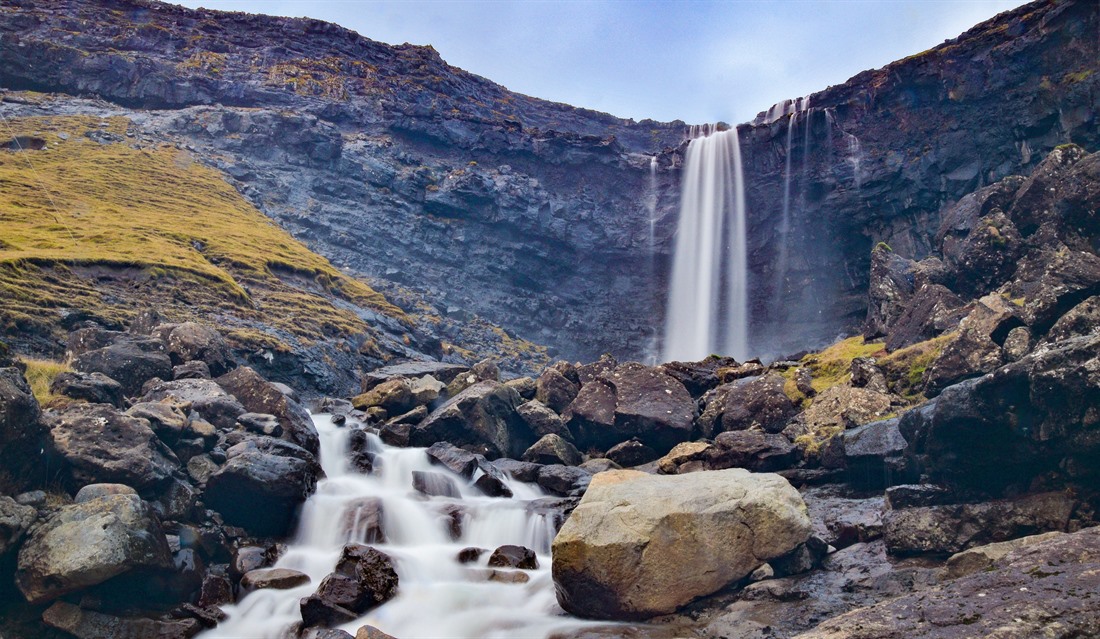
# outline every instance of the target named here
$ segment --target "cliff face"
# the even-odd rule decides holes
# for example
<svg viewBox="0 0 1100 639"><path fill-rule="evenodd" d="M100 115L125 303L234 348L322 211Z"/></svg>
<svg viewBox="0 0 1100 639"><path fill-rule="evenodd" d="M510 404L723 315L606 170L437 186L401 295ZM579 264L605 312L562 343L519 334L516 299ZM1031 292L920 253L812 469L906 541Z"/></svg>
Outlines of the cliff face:
<svg viewBox="0 0 1100 639"><path fill-rule="evenodd" d="M302 241L340 266L368 277L384 293L412 287L448 318L486 317L527 339L552 345L562 357L589 359L603 351L639 358L662 323L666 263L677 214L684 123L635 122L523 96L446 64L430 47L386 46L325 22L183 9L144 1L14 0L0 8L0 87L104 97L146 137L176 142L225 175L247 199ZM863 316L870 246L881 239L914 258L925 253L942 207L978 186L1034 166L1052 147L1070 140L1094 151L1097 141L1097 6L1087 1L1031 4L977 27L955 41L812 96L810 112L740 126L750 212L753 342L762 354L803 348L857 326ZM656 257L651 250L649 201L656 197ZM782 212L790 148L789 217L785 233ZM650 156L659 157L655 190L649 183Z"/></svg>

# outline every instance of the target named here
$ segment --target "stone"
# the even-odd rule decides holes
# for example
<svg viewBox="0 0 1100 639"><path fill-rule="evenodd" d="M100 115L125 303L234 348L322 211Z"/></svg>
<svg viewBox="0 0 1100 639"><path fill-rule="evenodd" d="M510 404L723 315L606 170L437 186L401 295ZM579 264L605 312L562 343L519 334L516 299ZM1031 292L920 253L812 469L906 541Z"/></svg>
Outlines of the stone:
<svg viewBox="0 0 1100 639"><path fill-rule="evenodd" d="M143 385L148 381L156 378L163 379L170 379L172 375L172 364L161 340L150 338L128 337L104 347L82 353L73 360L72 367L77 371L88 373L100 373L120 383L124 396L131 397L141 394Z"/></svg>
<svg viewBox="0 0 1100 639"><path fill-rule="evenodd" d="M392 414L397 414L405 412L413 408L416 404L414 397L411 380L404 378L394 378L381 383L364 393L353 398L352 403L355 408L361 410L366 410L373 407L379 407Z"/></svg>
<svg viewBox="0 0 1100 639"><path fill-rule="evenodd" d="M899 418L892 418L873 422L847 431L841 435L849 484L864 489L880 489L890 485L911 483L919 479L905 456L908 444L898 428Z"/></svg>
<svg viewBox="0 0 1100 639"><path fill-rule="evenodd" d="M254 535L283 537L289 533L298 508L313 491L318 477L319 467L303 449L269 448L270 452L254 449L243 448L239 454L232 454L226 463L209 477L202 497L207 506L219 512L228 524L242 527Z"/></svg>
<svg viewBox="0 0 1100 639"><path fill-rule="evenodd" d="M237 399L213 380L201 379L184 379L168 382L159 382L149 385L141 397L141 402L166 402L174 404L182 411L190 415L197 414L220 430L230 430L235 428L237 417L249 411Z"/></svg>
<svg viewBox="0 0 1100 639"><path fill-rule="evenodd" d="M674 445L690 438L694 427L695 402L681 382L657 369L634 363L628 363L597 375L589 382L585 384L563 415L574 435L574 442L579 448L586 449L590 447L605 449L635 437L659 452L669 451Z"/></svg>
<svg viewBox="0 0 1100 639"><path fill-rule="evenodd" d="M191 361L200 361L206 364L211 376L218 377L230 371L234 366L229 346L219 332L207 326L192 322L185 322L175 326L168 335L166 341L168 354L174 365L178 366Z"/></svg>
<svg viewBox="0 0 1100 639"><path fill-rule="evenodd" d="M148 421L150 427L160 440L171 446L184 436L188 421L186 414L175 404L170 401L160 402L137 402L125 411L126 415Z"/></svg>
<svg viewBox="0 0 1100 639"><path fill-rule="evenodd" d="M1078 336L1083 336L1097 331L1100 327L1100 294L1089 297L1068 311L1057 320L1042 340L1046 342L1055 342Z"/></svg>
<svg viewBox="0 0 1100 639"><path fill-rule="evenodd" d="M931 484L907 484L888 487L885 492L885 508L890 509L901 509L915 507L943 505L952 503L954 495L947 487Z"/></svg>
<svg viewBox="0 0 1100 639"><path fill-rule="evenodd" d="M656 460L659 456L656 451L641 442L635 438L617 444L609 449L606 454L608 458L623 467L630 467L642 465L650 462Z"/></svg>
<svg viewBox="0 0 1100 639"><path fill-rule="evenodd" d="M587 487L592 476L588 471L575 467L560 465L539 466L537 481L538 485L555 495L564 496L572 496L583 492Z"/></svg>
<svg viewBox="0 0 1100 639"><path fill-rule="evenodd" d="M784 435L765 433L754 429L744 431L729 431L719 434L714 440L715 448L711 450L706 461L708 469L719 470L729 468L743 468L756 472L772 472L789 468L798 463L800 456L799 450Z"/></svg>
<svg viewBox="0 0 1100 639"><path fill-rule="evenodd" d="M855 388L845 385L838 385L827 389L819 394L803 413L805 424L810 432L851 429L882 418L894 411L893 399L890 395L865 388Z"/></svg>
<svg viewBox="0 0 1100 639"><path fill-rule="evenodd" d="M172 380L189 379L210 379L212 375L208 365L204 361L189 361L179 365L173 366L172 375Z"/></svg>
<svg viewBox="0 0 1100 639"><path fill-rule="evenodd" d="M341 529L343 537L356 543L369 544L386 544L384 508L383 501L377 497L365 497L351 502L345 507L341 520Z"/></svg>
<svg viewBox="0 0 1100 639"><path fill-rule="evenodd" d="M355 639L398 639L372 626L367 625L359 628L354 638Z"/></svg>
<svg viewBox="0 0 1100 639"><path fill-rule="evenodd" d="M315 594L300 601L304 626L327 625L349 621L358 617L369 610L391 599L396 595L399 581L392 559L387 555L371 547L358 544L348 544L344 548L333 573L325 577Z"/></svg>
<svg viewBox="0 0 1100 639"><path fill-rule="evenodd" d="M578 467L592 474L609 470L619 470L623 467L608 458L591 458L578 465Z"/></svg>
<svg viewBox="0 0 1100 639"><path fill-rule="evenodd" d="M699 442L686 442L679 444L657 462L659 472L669 475L680 473L682 467L693 462L701 462L695 470L703 470L702 462L710 457L714 446L708 442Z"/></svg>
<svg viewBox="0 0 1100 639"><path fill-rule="evenodd" d="M879 243L871 252L870 276L868 288L868 308L864 328L864 336L867 340L886 335L889 329L900 316L914 292L913 270L915 265L913 261L900 256L884 243Z"/></svg>
<svg viewBox="0 0 1100 639"><path fill-rule="evenodd" d="M899 555L926 553L957 553L971 547L1046 532L1066 530L1076 504L1075 500L1063 493L1042 493L1020 498L988 502L907 508L887 511L884 516L884 536L889 552Z"/></svg>
<svg viewBox="0 0 1100 639"><path fill-rule="evenodd" d="M751 574L760 565L788 553L808 539L811 525L802 499L787 481L775 475L735 469L675 476L655 476L635 471L611 471L596 475L583 498L554 540L552 571L561 607L578 616L606 619L640 619L673 612L697 598L708 595Z"/></svg>
<svg viewBox="0 0 1100 639"><path fill-rule="evenodd" d="M477 455L447 442L436 442L425 451L430 463L448 468L452 472L466 479L471 479L474 472L479 466Z"/></svg>
<svg viewBox="0 0 1100 639"><path fill-rule="evenodd" d="M25 534L36 520L38 516L37 510L30 506L21 504L7 496L0 496L0 561L11 551L19 547Z"/></svg>
<svg viewBox="0 0 1100 639"><path fill-rule="evenodd" d="M555 434L546 434L523 453L521 460L541 464L561 464L569 466L579 465L583 461L583 456L570 442Z"/></svg>
<svg viewBox="0 0 1100 639"><path fill-rule="evenodd" d="M436 496L452 498L459 498L461 495L456 485L452 479L443 474L439 473L420 471L412 471L412 486L414 490L426 496Z"/></svg>
<svg viewBox="0 0 1100 639"><path fill-rule="evenodd" d="M523 401L514 390L498 382L489 380L477 382L433 411L425 420L410 430L410 444L416 446L430 446L436 442L445 441L463 447L471 448L491 458L504 456L518 458L534 441L534 435L515 411Z"/></svg>
<svg viewBox="0 0 1100 639"><path fill-rule="evenodd" d="M537 464L511 459L504 458L495 460L491 462L493 466L514 479L525 482L536 482L541 466Z"/></svg>
<svg viewBox="0 0 1100 639"><path fill-rule="evenodd" d="M933 338L945 332L955 329L966 313L963 300L949 289L939 284L928 284L921 287L907 304L903 312L890 328L885 342L886 350L892 352Z"/></svg>
<svg viewBox="0 0 1100 639"><path fill-rule="evenodd" d="M240 428L256 434L274 437L280 437L283 433L282 427L278 419L274 415L263 413L245 413L237 417L237 423Z"/></svg>
<svg viewBox="0 0 1100 639"><path fill-rule="evenodd" d="M479 468L484 472L473 482L473 487L486 496L494 497L511 498L514 492L508 487L505 476L494 466L490 464L482 458Z"/></svg>
<svg viewBox="0 0 1100 639"><path fill-rule="evenodd" d="M474 547L468 547L461 550L456 557L456 559L459 563L464 564L476 563L484 553L489 551L486 549Z"/></svg>
<svg viewBox="0 0 1100 639"><path fill-rule="evenodd" d="M159 521L148 504L135 495L115 494L60 508L34 531L19 551L16 583L29 603L38 604L96 585L128 572L141 569L165 569L172 566L171 555Z"/></svg>
<svg viewBox="0 0 1100 639"><path fill-rule="evenodd" d="M43 446L47 438L47 428L42 424L39 405L21 370L15 367L0 368L0 465L10 477L0 477L0 489L10 488L11 492L22 490L35 478L42 477L40 472L36 472Z"/></svg>
<svg viewBox="0 0 1100 639"><path fill-rule="evenodd" d="M429 375L445 384L449 383L459 374L469 370L468 366L444 362L426 361L410 361L376 369L365 374L363 392L367 391L381 383L396 378L417 378Z"/></svg>
<svg viewBox="0 0 1100 639"><path fill-rule="evenodd" d="M832 546L839 549L880 539L883 532L882 516L884 507L884 499L880 496L867 496L861 493L853 493L840 485L805 488L800 492L807 506L813 529L813 535L823 540Z"/></svg>
<svg viewBox="0 0 1100 639"><path fill-rule="evenodd" d="M1026 327L1018 326L1009 331L1002 346L1004 362L1013 362L1017 361L1026 355L1031 350L1032 344L1032 340L1030 332Z"/></svg>
<svg viewBox="0 0 1100 639"><path fill-rule="evenodd" d="M1092 600L1100 585L1100 528L1095 527L1071 534L1062 535L1020 548L1006 555L989 570L982 570L918 592L902 592L896 597L831 618L810 631L797 635L796 639L951 639L958 637L997 637L1001 639L1028 639L1047 636L1073 637L1093 636L1100 627L1100 613Z"/></svg>
<svg viewBox="0 0 1100 639"><path fill-rule="evenodd" d="M216 379L217 384L238 399L248 412L272 414L276 417L283 429L282 437L316 455L319 450L319 438L311 417L306 409L282 392L273 384L265 380L251 368L242 366Z"/></svg>
<svg viewBox="0 0 1100 639"><path fill-rule="evenodd" d="M758 377L765 374L768 370L759 359L753 359L739 365L731 362L729 366L720 367L716 372L721 385L732 383L737 380L752 377Z"/></svg>
<svg viewBox="0 0 1100 639"><path fill-rule="evenodd" d="M491 555L488 560L488 566L493 567L515 568L526 570L538 570L539 564L535 552L528 548L522 546L512 545L505 545L497 548Z"/></svg>
<svg viewBox="0 0 1100 639"><path fill-rule="evenodd" d="M980 299L960 323L956 336L946 344L941 352L925 372L925 393L930 396L937 394L949 385L993 371L1004 363L1001 346L1012 329L1024 323L1019 319L1017 309L1007 300L997 294L990 294Z"/></svg>
<svg viewBox="0 0 1100 639"><path fill-rule="evenodd" d="M711 356L699 362L669 362L658 366L660 370L681 382L693 397L700 397L708 391L716 387L721 383L718 376L718 370L738 366L737 362L731 358L725 357Z"/></svg>
<svg viewBox="0 0 1100 639"><path fill-rule="evenodd" d="M535 400L535 396L537 392L537 383L535 379L531 377L524 376L504 381L505 385L513 389L524 399L530 401Z"/></svg>
<svg viewBox="0 0 1100 639"><path fill-rule="evenodd" d="M311 582L309 576L299 571L283 568L272 568L268 569L257 569L246 572L241 578L240 586L243 591L248 592L265 589L284 590L295 588Z"/></svg>
<svg viewBox="0 0 1100 639"><path fill-rule="evenodd" d="M777 433L783 430L789 419L797 413L795 406L784 390L785 380L780 374L771 373L762 376L741 379L718 387L698 420L699 428L704 437L713 437L722 432L755 428L770 433Z"/></svg>
<svg viewBox="0 0 1100 639"><path fill-rule="evenodd" d="M125 415L112 406L103 404L75 404L58 413L48 415L49 440L52 450L65 461L68 474L76 486L91 483L121 483L140 489L153 488L165 482L179 466L176 457L156 436L146 420Z"/></svg>
<svg viewBox="0 0 1100 639"><path fill-rule="evenodd" d="M132 487L122 484L114 484L102 483L100 484L89 484L84 486L78 491L74 497L74 503L78 504L112 495L138 495L137 491Z"/></svg>
<svg viewBox="0 0 1100 639"><path fill-rule="evenodd" d="M992 569L1001 559L1014 550L1041 543L1066 534L1058 531L1022 537L1003 542L995 543L974 547L955 554L948 558L944 570L943 579L947 580L954 579L978 572Z"/></svg>
<svg viewBox="0 0 1100 639"><path fill-rule="evenodd" d="M42 619L46 625L60 630L77 639L130 638L169 639L189 639L202 631L202 625L198 620L191 618L165 621L139 617L124 618L84 609L70 603L57 601L42 613Z"/></svg>
<svg viewBox="0 0 1100 639"><path fill-rule="evenodd" d="M568 441L572 442L573 436L566 426L560 415L538 400L531 400L519 406L516 411L535 435L540 438L550 434L557 435Z"/></svg>
<svg viewBox="0 0 1100 639"><path fill-rule="evenodd" d="M116 407L122 407L123 391L121 384L109 377L101 373L64 372L57 375L50 385L50 392L74 399L81 400L91 403L109 404Z"/></svg>
<svg viewBox="0 0 1100 639"><path fill-rule="evenodd" d="M877 366L875 358L869 357L857 357L852 360L850 367L850 385L857 388L864 388L882 393L888 393L889 391L883 371Z"/></svg>
<svg viewBox="0 0 1100 639"><path fill-rule="evenodd" d="M554 368L547 368L536 381L536 399L541 403L557 413L565 411L576 397L579 391L579 386L565 377L561 372Z"/></svg>

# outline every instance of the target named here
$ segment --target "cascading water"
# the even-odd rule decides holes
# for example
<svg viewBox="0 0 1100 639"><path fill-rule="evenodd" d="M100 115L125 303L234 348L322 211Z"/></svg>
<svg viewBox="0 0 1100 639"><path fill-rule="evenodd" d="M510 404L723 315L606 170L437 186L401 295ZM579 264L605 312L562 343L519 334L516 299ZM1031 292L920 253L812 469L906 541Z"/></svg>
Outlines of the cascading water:
<svg viewBox="0 0 1100 639"><path fill-rule="evenodd" d="M707 127L690 130L692 137L685 155L680 212L671 278L662 356L664 360L699 360L713 353L725 353L741 360L747 357L747 272L745 199L739 143L736 129L720 131Z"/></svg>
<svg viewBox="0 0 1100 639"><path fill-rule="evenodd" d="M650 158L646 203L648 218L648 282L656 282L657 276L657 264L656 229L658 197L659 199L657 179L658 157L655 155ZM646 359L650 365L656 365L659 355L659 329L654 328L646 348ZM652 300L657 303L657 299Z"/></svg>
<svg viewBox="0 0 1100 639"><path fill-rule="evenodd" d="M370 435L377 457L375 474L365 475L352 470L347 460L349 429L335 427L326 415L313 418L321 439L321 463L327 476L304 506L297 535L275 566L307 573L312 583L286 590L257 590L225 609L229 619L202 635L201 639L283 639L289 626L300 621L299 600L313 594L322 579L334 569L345 542L366 542L357 511L367 500L380 499L386 543L371 544L394 559L400 582L397 596L360 619L340 627L354 635L359 627L369 624L401 639L456 638L543 639L551 634L585 626L584 622L565 616L557 605L550 570L550 545L556 532L552 516L528 511L530 501L545 496L536 486L510 480L508 485L515 495L510 499L485 497L471 485L481 471L469 481L429 462L424 450L392 448ZM500 583L487 580L488 552L476 564L462 565L456 559L461 549L473 546L492 550L504 544L523 545L537 552L540 569L525 572L531 577L527 583ZM412 490L412 471L428 471L449 476L459 488L461 498L427 497ZM454 540L449 533L451 521L444 508L460 506L465 514L460 539Z"/></svg>
<svg viewBox="0 0 1100 639"><path fill-rule="evenodd" d="M779 236L772 296L772 309L773 317L777 317L779 306L784 298L788 266L789 237L791 222L792 196L792 163L794 132L800 114L805 113L804 122L800 190L800 201L804 207L807 163L809 149L810 97L804 97L792 102L796 108L789 114L786 139L786 148L781 217L778 227Z"/></svg>

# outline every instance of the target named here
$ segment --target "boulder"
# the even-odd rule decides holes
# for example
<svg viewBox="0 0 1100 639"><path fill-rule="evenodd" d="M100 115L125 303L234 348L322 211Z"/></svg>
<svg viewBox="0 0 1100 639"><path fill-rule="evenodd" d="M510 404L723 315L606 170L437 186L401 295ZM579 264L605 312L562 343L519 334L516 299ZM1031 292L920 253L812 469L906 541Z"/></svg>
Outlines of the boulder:
<svg viewBox="0 0 1100 639"><path fill-rule="evenodd" d="M372 626L367 625L359 628L355 635L354 639L396 639L396 638Z"/></svg>
<svg viewBox="0 0 1100 639"><path fill-rule="evenodd" d="M864 337L868 340L885 335L893 324L899 318L914 292L913 261L900 256L883 243L879 243L872 251L869 278L867 315L864 326Z"/></svg>
<svg viewBox="0 0 1100 639"><path fill-rule="evenodd" d="M171 554L159 521L148 504L135 495L117 494L62 507L34 531L19 552L16 583L29 603L38 604L99 584L130 571L142 569L166 569L172 566Z"/></svg>
<svg viewBox="0 0 1100 639"><path fill-rule="evenodd" d="M319 438L311 417L306 409L279 390L277 386L265 380L251 368L242 366L216 379L217 384L237 398L248 412L272 414L276 417L283 429L282 437L316 455L319 449Z"/></svg>
<svg viewBox="0 0 1100 639"><path fill-rule="evenodd" d="M169 400L158 402L137 402L124 412L127 415L134 418L147 420L150 427L160 440L171 446L180 439L195 434L188 427L189 421L186 414L182 411L178 405Z"/></svg>
<svg viewBox="0 0 1100 639"><path fill-rule="evenodd" d="M234 366L231 351L227 343L217 330L194 322L185 322L175 326L168 335L166 341L168 354L175 367L194 360L205 363L211 376L218 377L230 371Z"/></svg>
<svg viewBox="0 0 1100 639"><path fill-rule="evenodd" d="M987 502L908 508L887 511L884 516L884 536L889 552L899 555L930 553L956 553L971 547L989 543L1006 541L1019 537L1045 532L1066 530L1076 504L1075 500L1064 493L1042 493L1016 499Z"/></svg>
<svg viewBox="0 0 1100 639"><path fill-rule="evenodd" d="M66 341L66 355L68 359L73 359L89 351L103 348L112 344L117 340L129 337L126 332L110 330L99 327L89 327L78 329L70 332Z"/></svg>
<svg viewBox="0 0 1100 639"><path fill-rule="evenodd" d="M234 397L213 380L203 379L183 379L166 382L160 381L147 386L140 402L167 402L175 405L183 412L189 414L197 414L220 430L233 430L239 416L249 411Z"/></svg>
<svg viewBox="0 0 1100 639"><path fill-rule="evenodd" d="M1073 250L1068 247L1056 244L1043 246L1020 261L1012 282L1003 288L1007 298L1024 302L1018 310L1020 316L1036 335L1044 335L1061 316L1089 297L1100 294L1100 257L1087 250Z"/></svg>
<svg viewBox="0 0 1100 639"><path fill-rule="evenodd" d="M555 412L560 413L565 410L576 397L579 390L579 386L565 377L561 372L554 368L547 368L536 381L536 399Z"/></svg>
<svg viewBox="0 0 1100 639"><path fill-rule="evenodd" d="M124 396L131 397L141 394L143 385L153 378L168 379L172 378L172 363L161 341L154 338L143 338L131 336L115 342L107 346L82 353L73 360L72 366L75 370L86 373L101 373L120 383Z"/></svg>
<svg viewBox="0 0 1100 639"><path fill-rule="evenodd" d="M850 429L880 419L894 411L893 397L888 394L864 388L855 388L842 384L826 389L815 398L813 404L804 411L804 420L807 427L811 432Z"/></svg>
<svg viewBox="0 0 1100 639"><path fill-rule="evenodd" d="M669 475L703 470L707 468L707 461L712 455L714 448L712 444L701 441L696 442L685 442L677 445L667 454L656 462L660 473Z"/></svg>
<svg viewBox="0 0 1100 639"><path fill-rule="evenodd" d="M560 415L538 400L531 400L519 406L516 411L535 435L540 438L546 435L555 434L571 442L573 435L566 426Z"/></svg>
<svg viewBox="0 0 1100 639"><path fill-rule="evenodd" d="M1016 269L1018 261L1025 248L1021 235L1013 221L999 208L994 208L979 220L977 224L959 244L960 254L955 265L955 279L951 288L964 296L975 297L991 292L1011 277Z"/></svg>
<svg viewBox="0 0 1100 639"><path fill-rule="evenodd" d="M783 435L766 433L755 430L730 431L719 434L714 441L715 447L708 456L707 465L709 469L718 470L730 468L742 468L757 472L772 472L789 468L797 464L800 458L799 450Z"/></svg>
<svg viewBox="0 0 1100 639"><path fill-rule="evenodd" d="M368 391L379 384L395 378L418 378L429 375L445 384L449 383L459 374L469 370L468 366L450 363L430 361L409 361L376 369L364 375L363 388L364 392Z"/></svg>
<svg viewBox="0 0 1100 639"><path fill-rule="evenodd" d="M47 438L47 431L40 419L40 408L21 370L15 367L0 368L0 467L7 473L0 473L0 489L11 488L13 492L20 490L33 478L43 476L34 470L40 458L40 453Z"/></svg>
<svg viewBox="0 0 1100 639"><path fill-rule="evenodd" d="M697 598L711 594L743 578L767 561L787 554L809 539L810 525L802 499L787 481L778 476L735 469L675 476L654 476L635 471L610 471L596 475L583 498L554 540L552 572L561 606L579 616L606 619L640 619L672 612Z"/></svg>
<svg viewBox="0 0 1100 639"><path fill-rule="evenodd" d="M383 500L378 497L365 497L351 502L345 507L341 520L341 534L343 538L362 544L386 543L384 508Z"/></svg>
<svg viewBox="0 0 1100 639"><path fill-rule="evenodd" d="M514 568L528 570L538 570L539 564L535 552L528 548L522 546L512 545L505 545L497 548L491 555L488 561L488 566L493 567Z"/></svg>
<svg viewBox="0 0 1100 639"><path fill-rule="evenodd" d="M863 388L882 393L889 393L883 370L877 366L875 358L869 357L855 357L850 364L850 386L857 388Z"/></svg>
<svg viewBox="0 0 1100 639"><path fill-rule="evenodd" d="M495 460L491 462L494 467L509 476L519 481L528 482L536 482L541 466L536 464L512 459L505 458Z"/></svg>
<svg viewBox="0 0 1100 639"><path fill-rule="evenodd" d="M880 489L892 485L914 482L920 477L914 473L905 455L908 444L898 428L899 418L893 418L869 423L843 433L842 438L849 484L864 489Z"/></svg>
<svg viewBox="0 0 1100 639"><path fill-rule="evenodd" d="M173 367L172 380L189 379L210 379L212 375L207 363L200 361L191 361Z"/></svg>
<svg viewBox="0 0 1100 639"><path fill-rule="evenodd" d="M581 448L595 447L604 450L629 439L636 438L659 452L669 451L674 445L690 438L694 427L695 401L680 382L658 369L635 363L627 363L611 370L593 374L592 381L585 383L578 394L563 415L574 435L574 442Z"/></svg>
<svg viewBox="0 0 1100 639"><path fill-rule="evenodd" d="M1014 362L1019 360L1032 350L1032 337L1030 332L1026 327L1018 326L1009 331L1002 346L1003 359L1007 362Z"/></svg>
<svg viewBox="0 0 1100 639"><path fill-rule="evenodd" d="M1087 335L1100 329L1100 294L1089 297L1071 309L1059 318L1044 337L1044 342L1054 342L1077 336Z"/></svg>
<svg viewBox="0 0 1100 639"><path fill-rule="evenodd" d="M561 464L574 467L583 461L583 457L576 447L561 437L555 434L546 434L523 453L521 460L541 464Z"/></svg>
<svg viewBox="0 0 1100 639"><path fill-rule="evenodd" d="M1050 532L1037 535L1022 537L1008 541L974 547L951 556L946 563L943 576L945 580L954 579L981 571L993 569L1000 560L1014 550L1044 542L1058 537L1066 533L1058 532Z"/></svg>
<svg viewBox="0 0 1100 639"><path fill-rule="evenodd" d="M449 400L434 411L422 422L412 427L409 438L410 444L416 446L430 446L437 442L445 441L482 453L491 458L504 456L518 458L535 440L533 434L516 411L522 400L516 391L498 382L489 380L478 382Z"/></svg>
<svg viewBox="0 0 1100 639"><path fill-rule="evenodd" d="M411 380L405 378L394 378L381 383L370 390L353 398L352 403L357 410L366 410L373 407L379 407L385 410L390 414L398 414L406 412L414 407L415 403Z"/></svg>
<svg viewBox="0 0 1100 639"><path fill-rule="evenodd" d="M588 471L577 467L554 464L556 465L539 466L537 482L541 487L554 494L565 497L578 495L586 489L592 476Z"/></svg>
<svg viewBox="0 0 1100 639"><path fill-rule="evenodd" d="M434 496L453 498L458 498L461 496L457 486L451 478L441 473L421 471L412 471L412 486L417 492L429 497Z"/></svg>
<svg viewBox="0 0 1100 639"><path fill-rule="evenodd" d="M508 380L504 384L512 388L524 399L529 401L534 400L537 392L537 383L535 379L527 376Z"/></svg>
<svg viewBox="0 0 1100 639"><path fill-rule="evenodd" d="M789 419L796 414L796 406L784 391L785 380L780 374L770 373L762 376L740 379L718 387L708 402L698 421L699 428L704 437L713 437L722 432L755 428L771 433L777 433L783 430Z"/></svg>
<svg viewBox="0 0 1100 639"><path fill-rule="evenodd" d="M947 288L938 284L927 284L919 289L905 307L898 319L890 326L885 343L886 350L890 352L931 339L945 332L955 329L965 314L963 300Z"/></svg>
<svg viewBox="0 0 1100 639"><path fill-rule="evenodd" d="M247 592L264 589L286 590L310 583L309 576L299 571L282 568L271 568L269 569L257 569L246 572L241 578L240 585L242 591Z"/></svg>
<svg viewBox="0 0 1100 639"><path fill-rule="evenodd" d="M387 555L371 547L358 544L347 544L333 572L324 578L315 594L301 600L303 626L333 625L354 619L371 609L396 596L399 581L392 559Z"/></svg>
<svg viewBox="0 0 1100 639"><path fill-rule="evenodd" d="M191 639L203 629L202 623L194 618L171 620L162 620L139 617L119 617L92 610L87 610L70 603L59 601L52 605L42 613L42 619L45 624L78 639L103 639L109 637L113 639L145 638L154 639Z"/></svg>
<svg viewBox="0 0 1100 639"><path fill-rule="evenodd" d="M292 444L268 438L260 438L233 447L227 452L228 462L209 477L203 497L207 506L221 513L226 523L244 528L253 535L283 537L289 533L299 505L313 492L320 469L316 462L308 452Z"/></svg>
<svg viewBox="0 0 1100 639"><path fill-rule="evenodd" d="M828 619L809 632L797 635L795 639L953 639L961 637L996 637L1000 639L1030 639L1038 637L1094 637L1100 627L1100 609L1094 604L1095 594L1100 588L1100 526L1071 534L1061 535L1012 551L988 570L981 570L935 587L913 592L902 592L896 597Z"/></svg>
<svg viewBox="0 0 1100 639"><path fill-rule="evenodd" d="M721 383L718 376L718 369L727 369L738 365L736 361L727 357L711 356L699 362L669 362L658 366L660 370L681 382L692 396L698 398Z"/></svg>
<svg viewBox="0 0 1100 639"><path fill-rule="evenodd" d="M132 487L122 484L112 484L104 483L102 484L89 484L81 488L74 497L74 503L78 504L108 496L115 495L138 495L137 491Z"/></svg>
<svg viewBox="0 0 1100 639"><path fill-rule="evenodd" d="M1023 324L1018 315L1018 308L998 294L990 294L980 299L960 324L956 336L946 344L941 352L925 373L925 391L929 396L937 394L949 385L990 372L1003 364L1002 345L1012 329Z"/></svg>
<svg viewBox="0 0 1100 639"><path fill-rule="evenodd" d="M50 391L55 394L92 403L109 404L116 407L122 407L123 393L121 384L109 377L101 373L64 372L57 375L50 385Z"/></svg>
<svg viewBox="0 0 1100 639"><path fill-rule="evenodd" d="M656 460L659 456L656 451L636 439L631 439L617 444L609 449L606 454L608 458L623 467L629 467L638 466Z"/></svg>
<svg viewBox="0 0 1100 639"><path fill-rule="evenodd" d="M157 437L146 420L121 413L112 406L104 404L76 404L59 413L52 413L46 416L51 450L65 461L68 473L74 484L78 486L90 483L122 483L141 490L153 488L165 482L179 466L178 459Z"/></svg>
<svg viewBox="0 0 1100 639"><path fill-rule="evenodd" d="M0 561L11 551L18 548L25 534L38 517L37 510L32 507L20 504L8 496L0 496Z"/></svg>

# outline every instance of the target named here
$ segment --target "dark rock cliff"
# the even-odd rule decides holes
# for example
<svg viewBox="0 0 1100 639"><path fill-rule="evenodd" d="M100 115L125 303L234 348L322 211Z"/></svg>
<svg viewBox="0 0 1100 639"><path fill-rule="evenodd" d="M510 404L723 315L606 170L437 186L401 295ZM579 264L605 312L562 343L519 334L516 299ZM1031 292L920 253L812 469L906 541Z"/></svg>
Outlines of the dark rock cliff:
<svg viewBox="0 0 1100 639"><path fill-rule="evenodd" d="M554 346L563 357L589 359L606 350L625 357L641 357L662 322L667 257L677 216L679 170L685 126L681 123L636 122L523 96L446 64L430 47L383 45L328 23L179 8L145 1L14 0L0 9L0 87L98 96L114 103L149 135L175 140L223 171L244 195L310 247L386 289L386 283L416 289L449 317L483 316L526 338ZM753 339L757 352L775 354L825 341L863 319L870 247L881 239L909 257L925 254L942 208L981 185L1032 167L1055 145L1073 141L1092 151L1097 147L1097 5L1085 0L1033 3L974 28L954 41L812 96L808 111L740 126L750 208ZM650 250L649 163L658 154L656 252ZM789 216L784 233L783 207L788 148L792 154Z"/></svg>

